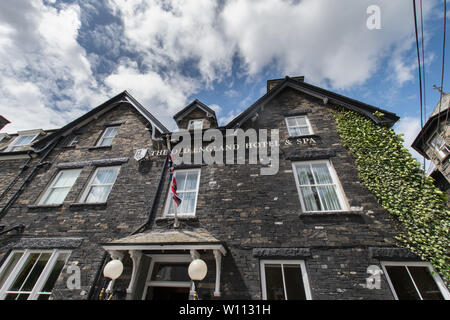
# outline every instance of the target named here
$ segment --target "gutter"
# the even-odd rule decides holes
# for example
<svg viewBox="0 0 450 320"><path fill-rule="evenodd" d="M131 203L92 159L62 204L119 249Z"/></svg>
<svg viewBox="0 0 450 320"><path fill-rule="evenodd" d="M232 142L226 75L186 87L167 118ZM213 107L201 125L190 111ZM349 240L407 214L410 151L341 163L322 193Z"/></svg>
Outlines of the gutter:
<svg viewBox="0 0 450 320"><path fill-rule="evenodd" d="M58 144L62 137L59 137L59 138L55 140L57 141L53 140L55 142L51 145L48 145L44 148L36 151L37 153L44 150L44 149L48 147L47 151L45 153L40 160L33 169L28 175L22 183L18 190L14 193L12 197L0 211L0 219L2 219L14 202L19 196L28 182L32 179L36 172L43 166L49 163L44 161L57 144Z"/></svg>

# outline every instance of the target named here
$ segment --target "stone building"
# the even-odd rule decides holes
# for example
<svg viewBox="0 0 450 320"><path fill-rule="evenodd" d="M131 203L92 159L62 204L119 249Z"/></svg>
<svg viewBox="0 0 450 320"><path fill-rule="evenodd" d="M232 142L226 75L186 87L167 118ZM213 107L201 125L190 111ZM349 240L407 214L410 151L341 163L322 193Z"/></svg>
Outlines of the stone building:
<svg viewBox="0 0 450 320"><path fill-rule="evenodd" d="M450 94L445 94L437 104L434 110L414 141L412 147L423 156L427 159L432 161L435 167L430 176L434 178L436 186L450 195L450 163L449 159L450 149L450 128L448 116L450 105Z"/></svg>
<svg viewBox="0 0 450 320"><path fill-rule="evenodd" d="M190 299L194 289L187 272L190 261L199 258L207 262L207 276L195 288L202 299L449 299L448 289L429 263L422 261L405 249L397 247L394 238L402 227L378 203L376 198L361 184L353 157L342 144L330 111L336 106L352 109L381 125L391 126L399 119L395 114L306 83L303 77L268 80L266 94L226 125L219 126L214 110L196 99L173 117L180 129L171 132L126 91L109 100L74 121L55 131L39 131L34 139L15 148L24 134L20 132L0 144L0 174L1 180L0 217L3 228L0 238L0 299L97 299L106 285L114 294L113 299ZM189 161L175 164L174 173L182 203L176 207L171 197L167 147L192 160L201 155L211 142L203 137L212 131L225 142L224 150L233 150L233 160L244 156L244 163ZM120 259L125 269L117 280L109 283L102 275L104 266L111 259ZM259 161L250 164L250 152L264 146L278 156L278 163ZM250 142L251 135L238 143L239 132L247 132L257 131L258 143ZM263 129L271 130L268 144L261 143ZM189 147L183 147L185 133L193 135ZM263 169L276 169L274 174L262 174ZM381 119L373 115L377 110L385 114Z"/></svg>

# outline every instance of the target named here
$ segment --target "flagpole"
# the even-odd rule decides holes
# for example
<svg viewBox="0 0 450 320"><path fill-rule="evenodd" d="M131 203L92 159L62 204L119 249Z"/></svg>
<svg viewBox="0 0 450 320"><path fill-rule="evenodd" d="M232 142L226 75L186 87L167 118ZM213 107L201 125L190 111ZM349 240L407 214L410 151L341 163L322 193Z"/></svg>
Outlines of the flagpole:
<svg viewBox="0 0 450 320"><path fill-rule="evenodd" d="M177 215L177 206L178 206L176 202L172 197L174 212L174 228L178 228L179 227L179 223ZM170 154L171 152L171 147L169 135L166 136L167 142L167 146L168 148ZM173 179L171 179L169 189L171 193L172 191L171 192L172 189Z"/></svg>

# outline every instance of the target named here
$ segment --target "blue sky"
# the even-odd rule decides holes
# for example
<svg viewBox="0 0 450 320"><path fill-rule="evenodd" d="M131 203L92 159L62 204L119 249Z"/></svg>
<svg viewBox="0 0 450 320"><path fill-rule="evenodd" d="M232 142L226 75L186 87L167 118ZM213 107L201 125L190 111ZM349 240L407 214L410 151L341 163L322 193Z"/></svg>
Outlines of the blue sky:
<svg viewBox="0 0 450 320"><path fill-rule="evenodd" d="M402 118L394 129L405 134L406 145L410 144L420 128L418 77L414 32L412 0L257 0L198 0L194 1L172 0L110 0L106 1L7 0L0 3L0 113L12 122L2 130L7 132L35 128L55 128L65 124L126 89L169 128L174 129L173 115L196 97L216 110L221 125L225 124L265 93L267 79L304 75L305 81L396 113ZM433 84L440 85L443 29L443 0L423 0L427 114L431 113L439 99L439 93L433 89ZM368 30L366 23L370 15L366 11L371 4L380 7L381 29ZM445 77L444 90L450 91L449 77ZM446 67L450 70L449 54L447 49Z"/></svg>

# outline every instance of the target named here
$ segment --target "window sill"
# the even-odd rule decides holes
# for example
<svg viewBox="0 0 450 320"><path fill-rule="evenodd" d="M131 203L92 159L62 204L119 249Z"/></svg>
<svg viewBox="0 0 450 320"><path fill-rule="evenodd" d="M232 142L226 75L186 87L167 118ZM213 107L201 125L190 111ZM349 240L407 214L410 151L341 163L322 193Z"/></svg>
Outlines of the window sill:
<svg viewBox="0 0 450 320"><path fill-rule="evenodd" d="M107 204L107 202L102 202L98 203L72 203L68 206L72 209L81 208L96 208L101 209L106 208Z"/></svg>
<svg viewBox="0 0 450 320"><path fill-rule="evenodd" d="M325 224L330 223L332 224L338 222L347 222L360 223L364 224L368 222L363 212L359 211L325 211L321 212L303 212L299 214L299 218L305 223L318 224Z"/></svg>
<svg viewBox="0 0 450 320"><path fill-rule="evenodd" d="M178 220L183 221L189 221L196 222L198 221L198 217L191 215L189 216L178 216ZM170 222L175 220L174 216L164 216L155 219L155 222Z"/></svg>
<svg viewBox="0 0 450 320"><path fill-rule="evenodd" d="M107 149L111 149L112 146L110 145L106 146L93 146L88 148L88 150L96 150Z"/></svg>
<svg viewBox="0 0 450 320"><path fill-rule="evenodd" d="M63 206L63 203L59 203L61 204L44 204L28 205L28 209L44 209L59 208Z"/></svg>
<svg viewBox="0 0 450 320"><path fill-rule="evenodd" d="M309 138L320 139L321 137L319 135L315 134L310 134L306 135L301 135L293 136L289 136L288 139L292 139L305 138Z"/></svg>

